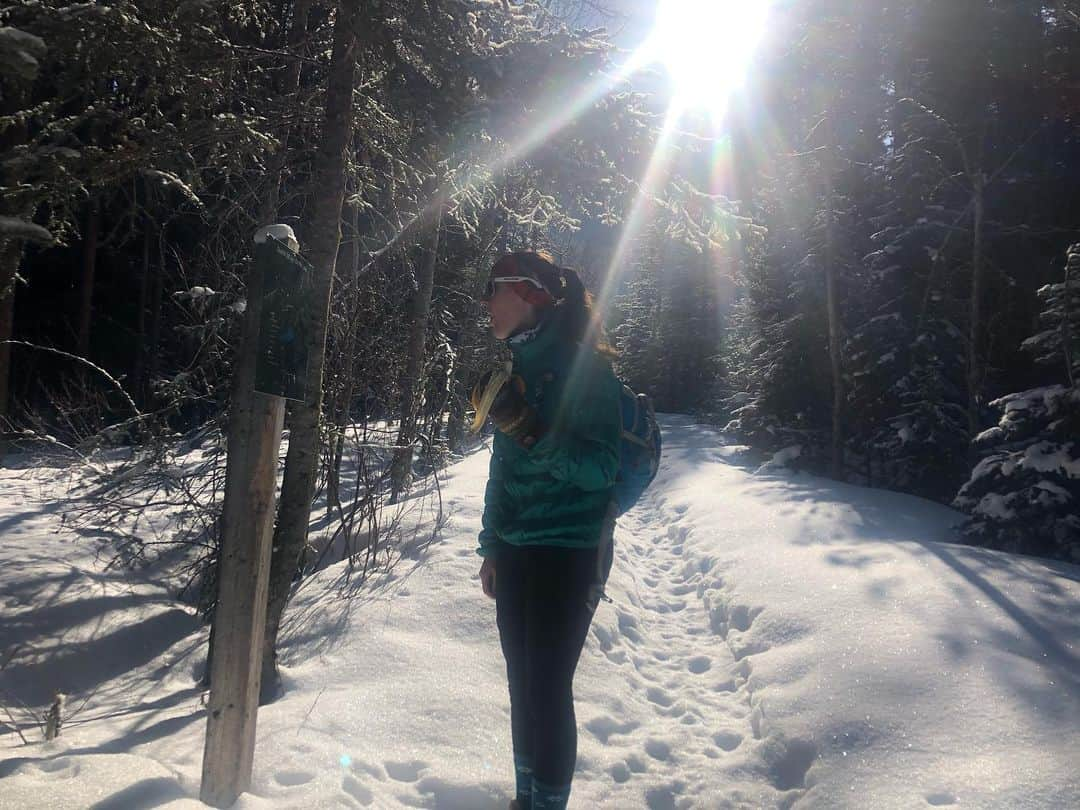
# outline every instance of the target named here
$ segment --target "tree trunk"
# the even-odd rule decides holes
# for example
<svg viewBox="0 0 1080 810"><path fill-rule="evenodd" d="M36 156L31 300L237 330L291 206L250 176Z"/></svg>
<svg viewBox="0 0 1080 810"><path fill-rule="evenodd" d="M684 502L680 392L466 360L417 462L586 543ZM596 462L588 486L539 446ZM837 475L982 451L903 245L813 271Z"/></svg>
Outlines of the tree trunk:
<svg viewBox="0 0 1080 810"><path fill-rule="evenodd" d="M460 375L464 370L459 363L453 378L449 408L446 438L448 450L452 453L457 452L462 446L464 442L466 413L464 405L467 398L467 393Z"/></svg>
<svg viewBox="0 0 1080 810"><path fill-rule="evenodd" d="M263 659L262 702L273 700L280 691L275 648L281 620L301 553L306 543L319 449L319 418L322 402L322 381L330 295L341 233L340 224L344 193L345 151L352 132L351 104L357 53L356 27L359 22L359 0L343 0L338 5L327 92L324 130L314 163L313 198L306 230L309 239L307 255L314 266L311 295L312 319L306 340L309 357L306 401L294 406L277 523L274 536Z"/></svg>
<svg viewBox="0 0 1080 810"><path fill-rule="evenodd" d="M428 236L420 269L417 275L417 287L412 306L412 319L406 366L402 383L401 419L392 473L392 501L396 501L399 495L409 487L413 453L412 446L416 438L417 402L423 387L422 373L425 356L425 346L442 218L441 192L436 192L436 199L428 228Z"/></svg>
<svg viewBox="0 0 1080 810"><path fill-rule="evenodd" d="M267 193L262 202L259 214L260 225L267 225L276 223L283 171L287 161L288 147L292 127L286 126L281 134L279 147L269 156L266 174L270 181ZM307 35L308 19L312 0L296 0L293 10L293 20L287 38L288 49L295 52L302 46ZM299 87L302 62L298 55L288 60L280 90L283 98L296 93Z"/></svg>
<svg viewBox="0 0 1080 810"><path fill-rule="evenodd" d="M833 152L835 148L831 121L825 121L827 137L822 167L825 190L824 256L830 364L833 395L832 412L831 477L840 481L844 473L844 443L843 406L845 394L842 367L841 329L839 319L839 307L837 287L837 275L839 258L837 248Z"/></svg>
<svg viewBox="0 0 1080 810"><path fill-rule="evenodd" d="M12 338L17 273L22 253L22 240L8 239L0 243L0 341L7 341ZM0 424L6 419L8 412L11 345L0 342Z"/></svg>
<svg viewBox="0 0 1080 810"><path fill-rule="evenodd" d="M1073 274L1075 270L1080 270L1080 245L1074 245L1068 249L1064 284L1061 329L1061 336L1067 379L1071 388L1077 387L1077 379L1074 370L1072 323L1073 316L1072 307L1072 288Z"/></svg>
<svg viewBox="0 0 1080 810"><path fill-rule="evenodd" d="M137 337L132 375L134 389L133 394L138 400L141 406L145 407L147 398L146 373L146 358L148 354L146 322L146 309L149 301L150 259L152 240L153 220L147 215L144 219L144 233L141 265L138 280L138 299L136 323Z"/></svg>
<svg viewBox="0 0 1080 810"><path fill-rule="evenodd" d="M166 266L162 231L155 233L158 251L158 260L155 271L150 276L148 341L147 345L148 357L146 365L146 383L149 399L152 394L152 384L157 377L160 365L160 359L158 350L161 334L162 310L162 302L164 293Z"/></svg>
<svg viewBox="0 0 1080 810"><path fill-rule="evenodd" d="M346 326L348 332L345 344L342 384L338 392L338 399L334 406L334 429L331 435L331 449L327 474L327 497L326 501L327 517L331 517L333 509L340 508L340 471L344 453L345 435L351 416L351 408L356 382L356 372L354 360L359 350L360 319L362 315L360 303L359 272L361 261L361 247L359 227L359 206L353 204L350 208L351 243L350 258L350 273L353 310Z"/></svg>
<svg viewBox="0 0 1080 810"><path fill-rule="evenodd" d="M17 277L23 250L23 240L0 238L0 341L9 340L13 337L14 305ZM11 360L11 345L0 343L0 420L7 419L10 394ZM12 148L26 143L28 131L26 120L16 116L14 123L0 130L0 154L13 154ZM16 85L12 87L5 87L4 97L0 99L0 115L8 116L20 109L26 101L26 88ZM32 218L33 209L22 210L0 197L0 215ZM24 180L12 171L6 173L4 180L6 185L13 186ZM0 443L0 456L5 452L4 444Z"/></svg>
<svg viewBox="0 0 1080 810"><path fill-rule="evenodd" d="M979 406L981 385L984 374L983 363L980 353L980 345L982 326L981 302L983 295L985 265L984 254L985 185L985 178L981 171L976 171L973 175L973 206L974 212L971 295L970 308L969 349L967 382L968 386L968 409L969 437L973 439L980 431Z"/></svg>
<svg viewBox="0 0 1080 810"><path fill-rule="evenodd" d="M100 217L100 212L96 201L91 200L88 207L83 243L82 260L81 292L77 346L77 354L86 359L89 355L89 340L92 311L92 300L95 277Z"/></svg>

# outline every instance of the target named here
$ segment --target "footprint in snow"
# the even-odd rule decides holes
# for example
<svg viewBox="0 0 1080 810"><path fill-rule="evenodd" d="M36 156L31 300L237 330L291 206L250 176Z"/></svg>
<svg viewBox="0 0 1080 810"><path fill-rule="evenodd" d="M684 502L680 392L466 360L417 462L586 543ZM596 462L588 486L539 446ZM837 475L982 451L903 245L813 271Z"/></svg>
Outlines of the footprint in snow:
<svg viewBox="0 0 1080 810"><path fill-rule="evenodd" d="M303 771L282 771L274 774L274 778L277 783L286 787L293 787L303 785L308 783L315 779L315 774Z"/></svg>
<svg viewBox="0 0 1080 810"><path fill-rule="evenodd" d="M957 801L956 797L947 792L936 792L927 795L925 798L928 804L935 806L942 806L955 804Z"/></svg>
<svg viewBox="0 0 1080 810"><path fill-rule="evenodd" d="M632 720L620 723L610 716L600 716L586 723L585 728L606 745L611 734L628 734L637 729L641 724Z"/></svg>
<svg viewBox="0 0 1080 810"><path fill-rule="evenodd" d="M615 782L621 784L627 782L631 777L631 773L625 762L618 762L609 769L609 773Z"/></svg>
<svg viewBox="0 0 1080 810"><path fill-rule="evenodd" d="M388 762L384 763L386 771L391 778L400 782L415 782L419 777L421 771L428 767L426 763L418 761L411 761L406 763Z"/></svg>
<svg viewBox="0 0 1080 810"><path fill-rule="evenodd" d="M739 746L743 740L743 736L737 733L728 731L723 731L713 735L713 742L722 750L730 752Z"/></svg>
<svg viewBox="0 0 1080 810"><path fill-rule="evenodd" d="M684 541L690 533L689 527L679 525L677 522L668 527L667 533L669 539L680 541Z"/></svg>
<svg viewBox="0 0 1080 810"><path fill-rule="evenodd" d="M671 707L675 700L665 691L656 687L650 687L647 691L647 696L650 702L665 708Z"/></svg>
<svg viewBox="0 0 1080 810"><path fill-rule="evenodd" d="M595 623L592 627L592 631L600 645L602 651L607 652L613 648L614 644L614 640L610 631L602 625Z"/></svg>
<svg viewBox="0 0 1080 810"><path fill-rule="evenodd" d="M352 775L346 774L343 779L342 784L342 790L362 805L365 806L370 806L374 799L372 792L365 787Z"/></svg>
<svg viewBox="0 0 1080 810"><path fill-rule="evenodd" d="M671 755L671 746L665 741L654 738L646 741L644 746L647 754L654 759L661 761L666 761L670 759Z"/></svg>
<svg viewBox="0 0 1080 810"><path fill-rule="evenodd" d="M352 773L359 776L363 773L385 783L387 777L380 766L371 764L358 760L353 760L351 766Z"/></svg>
<svg viewBox="0 0 1080 810"><path fill-rule="evenodd" d="M676 799L684 790L686 786L683 782L678 781L652 788L646 792L646 799L648 810L674 810L678 807L686 806L681 803L677 806Z"/></svg>
<svg viewBox="0 0 1080 810"><path fill-rule="evenodd" d="M653 608L654 612L661 614L677 613L685 608L685 603L680 604L676 603L675 604L666 602L656 602Z"/></svg>
<svg viewBox="0 0 1080 810"><path fill-rule="evenodd" d="M694 674L702 674L710 670L712 665L711 660L706 656L696 656L689 661L687 667L690 672Z"/></svg>

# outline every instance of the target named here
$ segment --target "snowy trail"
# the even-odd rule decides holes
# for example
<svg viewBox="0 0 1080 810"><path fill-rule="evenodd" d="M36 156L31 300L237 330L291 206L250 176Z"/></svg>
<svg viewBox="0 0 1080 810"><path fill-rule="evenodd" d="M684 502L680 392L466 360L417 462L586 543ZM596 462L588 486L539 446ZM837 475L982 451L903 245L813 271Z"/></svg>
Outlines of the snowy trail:
<svg viewBox="0 0 1080 810"><path fill-rule="evenodd" d="M608 744L611 731L645 730L644 755L632 751L608 769L616 783L626 783L649 762L652 775L662 775L663 783L646 789L643 796L650 810L681 806L773 806L778 797L747 762L756 733L745 674L725 640L724 623L710 620L707 583L711 583L715 560L694 550L694 532L679 513L667 514L654 494L621 520L617 541L622 571L630 573L634 588L626 593L629 604L615 606L617 634L612 632L600 615L592 633L608 662L616 667L621 681L647 700L647 708L639 702L629 719L598 718L584 728Z"/></svg>
<svg viewBox="0 0 1080 810"><path fill-rule="evenodd" d="M944 542L957 513L920 499L785 473L756 474L741 464L739 450L687 417L666 416L664 462L656 482L637 507L619 520L609 602L600 605L575 678L580 753L571 804L572 810L858 810L952 806L1012 810L1080 808L1080 568ZM337 567L309 579L290 605L281 642L286 695L259 713L254 783L236 809L327 808L505 810L512 783L507 692L492 603L480 594L475 549L488 457L482 450L447 469L442 493L450 518L436 541L344 600ZM87 538L74 545L58 524L62 487L46 471L32 478L0 469L0 605L0 660L18 646L0 685L38 703L62 683L85 708L57 742L23 746L14 734L0 735L0 807L197 808L205 713L193 681L201 672L207 631L147 578L102 569Z"/></svg>
<svg viewBox="0 0 1080 810"><path fill-rule="evenodd" d="M625 597L614 604L614 623L598 613L592 635L609 663L619 669L621 681L647 700L647 708L638 699L623 720L604 716L585 725L585 729L611 748L611 732L642 731L644 756L630 744L608 772L616 783L626 783L648 769L652 778L636 804L654 810L682 807L723 808L790 807L803 793L806 773L815 756L813 746L778 735L762 743L761 714L751 689L752 664L747 656L762 649L729 644L729 631L747 632L762 609L732 603L721 574L723 563L717 552L717 527L693 525L685 502L668 506L669 487L682 466L682 450L701 450L695 443L672 438L656 484L639 505L620 520L616 539L619 576ZM735 449L716 447L707 454L709 463L727 464Z"/></svg>

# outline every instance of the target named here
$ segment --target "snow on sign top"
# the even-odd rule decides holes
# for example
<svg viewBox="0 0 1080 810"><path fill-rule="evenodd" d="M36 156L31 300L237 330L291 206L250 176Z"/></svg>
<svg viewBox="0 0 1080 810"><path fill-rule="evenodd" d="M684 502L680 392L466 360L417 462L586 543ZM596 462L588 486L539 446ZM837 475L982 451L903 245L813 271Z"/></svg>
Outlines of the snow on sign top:
<svg viewBox="0 0 1080 810"><path fill-rule="evenodd" d="M299 245L292 227L286 224L277 223L261 227L254 233L254 242L258 245L266 243L268 236L286 244L289 248L295 252L299 252Z"/></svg>

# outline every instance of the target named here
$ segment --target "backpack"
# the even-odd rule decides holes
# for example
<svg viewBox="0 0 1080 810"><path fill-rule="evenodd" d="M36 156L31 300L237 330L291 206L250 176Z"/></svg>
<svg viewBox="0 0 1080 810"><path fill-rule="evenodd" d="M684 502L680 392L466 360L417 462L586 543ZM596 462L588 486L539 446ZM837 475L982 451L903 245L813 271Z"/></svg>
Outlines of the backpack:
<svg viewBox="0 0 1080 810"><path fill-rule="evenodd" d="M619 516L630 509L638 500L657 474L662 448L661 434L651 399L644 394L637 394L624 383L620 403L622 426L619 467L615 484L615 502Z"/></svg>

